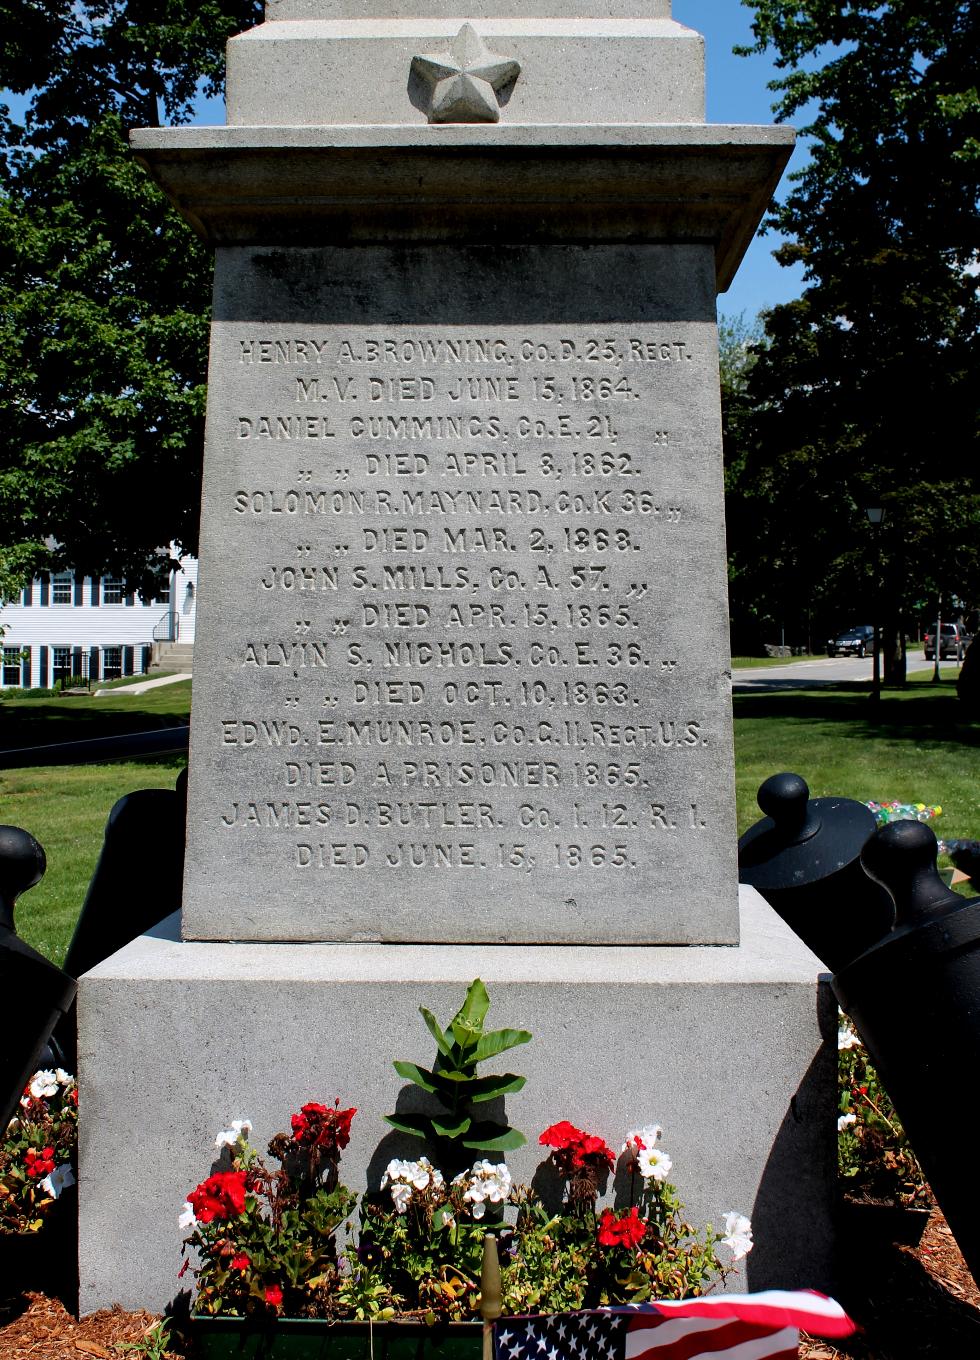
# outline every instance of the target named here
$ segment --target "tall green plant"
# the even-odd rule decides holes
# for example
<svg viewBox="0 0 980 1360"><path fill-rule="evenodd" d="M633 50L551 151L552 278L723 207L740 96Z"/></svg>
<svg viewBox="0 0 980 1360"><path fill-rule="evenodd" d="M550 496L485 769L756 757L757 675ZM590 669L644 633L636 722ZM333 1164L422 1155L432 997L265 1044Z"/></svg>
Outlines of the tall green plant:
<svg viewBox="0 0 980 1360"><path fill-rule="evenodd" d="M522 1089L526 1078L510 1073L478 1077L477 1065L531 1039L529 1031L512 1029L484 1030L484 1023L490 1004L487 990L479 978L470 983L464 1002L444 1032L431 1012L422 1005L419 1010L438 1048L432 1069L398 1059L393 1064L399 1075L438 1099L445 1108L440 1114L393 1114L384 1117L397 1130L420 1137L432 1146L440 1163L446 1167L465 1164L471 1152L506 1152L524 1145L526 1138L507 1124L475 1116L473 1107Z"/></svg>

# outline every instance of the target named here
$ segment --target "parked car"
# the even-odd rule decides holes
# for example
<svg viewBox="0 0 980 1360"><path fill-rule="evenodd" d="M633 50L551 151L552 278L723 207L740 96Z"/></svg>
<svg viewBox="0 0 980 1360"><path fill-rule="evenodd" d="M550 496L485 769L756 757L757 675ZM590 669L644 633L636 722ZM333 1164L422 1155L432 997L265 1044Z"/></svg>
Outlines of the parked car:
<svg viewBox="0 0 980 1360"><path fill-rule="evenodd" d="M954 659L962 663L967 647L972 638L964 633L960 625L953 623L942 623L940 639L940 659ZM926 660L935 660L935 629L924 634L924 654Z"/></svg>
<svg viewBox="0 0 980 1360"><path fill-rule="evenodd" d="M870 625L857 625L828 640L827 645L827 657L846 656L854 656L863 657L873 648L874 628Z"/></svg>

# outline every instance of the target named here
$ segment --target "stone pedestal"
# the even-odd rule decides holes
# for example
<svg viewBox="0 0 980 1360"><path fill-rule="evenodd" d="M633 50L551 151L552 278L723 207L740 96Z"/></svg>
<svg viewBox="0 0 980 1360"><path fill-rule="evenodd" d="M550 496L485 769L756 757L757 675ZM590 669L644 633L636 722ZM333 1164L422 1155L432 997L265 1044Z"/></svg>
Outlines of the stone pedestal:
<svg viewBox="0 0 980 1360"><path fill-rule="evenodd" d="M529 1136L565 1117L615 1142L641 1123L660 1121L693 1222L750 1210L757 1232L747 1280L755 1286L827 1284L835 1099L831 1022L818 965L753 893L737 894L715 291L727 287L792 149L789 129L704 125L702 40L671 20L669 0L483 0L465 23L446 1L270 0L267 23L229 43L229 127L138 131L133 149L217 255L205 459L182 939L144 938L82 980L82 1305L161 1304L176 1290L178 1205L204 1172L215 1131L233 1118L253 1118L259 1145L304 1101L340 1098L360 1108L344 1172L354 1188L376 1183L389 1156L414 1150L380 1123L398 1095L391 1059L429 1057L417 1005L450 1014L476 975L488 983L496 1017L536 1035L519 1057L529 1082L507 1114ZM510 1161L517 1178L530 1178L538 1159L534 1142Z"/></svg>
<svg viewBox="0 0 980 1360"><path fill-rule="evenodd" d="M660 1121L675 1181L694 1223L721 1225L728 1209L750 1213L757 1245L730 1284L733 1288L832 1286L830 1195L836 1164L836 1010L827 984L816 984L821 965L752 889L742 889L740 948L195 944L178 941L175 919L116 955L82 979L79 1051L83 1088L81 1208L81 1306L84 1313L113 1303L160 1309L179 1289L179 1206L209 1168L215 1133L235 1118L252 1118L256 1147L287 1126L290 1112L309 1099L358 1106L341 1171L353 1190L376 1184L389 1158L413 1154L418 1145L388 1129L380 1117L414 1095L391 1068L393 1058L428 1062L433 1044L416 1009L421 1002L445 1020L474 976L482 976L491 995L491 1023L529 1028L534 1040L509 1056L513 1069L527 1076L526 1088L507 1102L508 1117L530 1140L507 1159L516 1180L528 1181L545 1157L536 1134L562 1117L600 1134L617 1149L631 1127Z"/></svg>

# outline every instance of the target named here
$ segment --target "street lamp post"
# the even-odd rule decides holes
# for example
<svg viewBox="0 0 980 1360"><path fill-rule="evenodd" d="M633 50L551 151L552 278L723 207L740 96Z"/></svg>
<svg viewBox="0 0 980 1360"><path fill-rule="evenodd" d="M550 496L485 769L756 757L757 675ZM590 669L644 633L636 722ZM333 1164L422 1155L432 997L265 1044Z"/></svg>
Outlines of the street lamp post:
<svg viewBox="0 0 980 1360"><path fill-rule="evenodd" d="M873 705L877 709L881 693L880 624L879 620L881 600L881 594L879 569L876 563L875 572L873 635L873 684L871 697ZM876 557L878 552L878 535L885 516L884 506L870 506L865 509L866 517L872 528Z"/></svg>

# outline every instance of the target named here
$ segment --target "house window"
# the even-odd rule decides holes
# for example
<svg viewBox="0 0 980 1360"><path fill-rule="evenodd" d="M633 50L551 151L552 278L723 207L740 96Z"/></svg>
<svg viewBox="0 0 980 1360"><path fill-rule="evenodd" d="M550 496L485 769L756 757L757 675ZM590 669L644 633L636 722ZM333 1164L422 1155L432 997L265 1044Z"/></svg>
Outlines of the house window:
<svg viewBox="0 0 980 1360"><path fill-rule="evenodd" d="M52 651L52 684L56 687L59 681L70 679L73 673L72 662L72 648L64 646L53 646Z"/></svg>
<svg viewBox="0 0 980 1360"><path fill-rule="evenodd" d="M51 604L72 604L74 579L72 571L54 573L51 578Z"/></svg>
<svg viewBox="0 0 980 1360"><path fill-rule="evenodd" d="M21 686L21 661L22 653L20 648L14 647L3 647L3 685L17 687Z"/></svg>
<svg viewBox="0 0 980 1360"><path fill-rule="evenodd" d="M125 583L121 579L105 577L102 584L102 599L104 604L123 604L125 595Z"/></svg>
<svg viewBox="0 0 980 1360"><path fill-rule="evenodd" d="M171 597L170 583L168 582L158 587L155 602L158 604L165 604L169 605Z"/></svg>
<svg viewBox="0 0 980 1360"><path fill-rule="evenodd" d="M102 648L102 674L104 679L108 680L120 678L122 674L122 646L107 646Z"/></svg>

